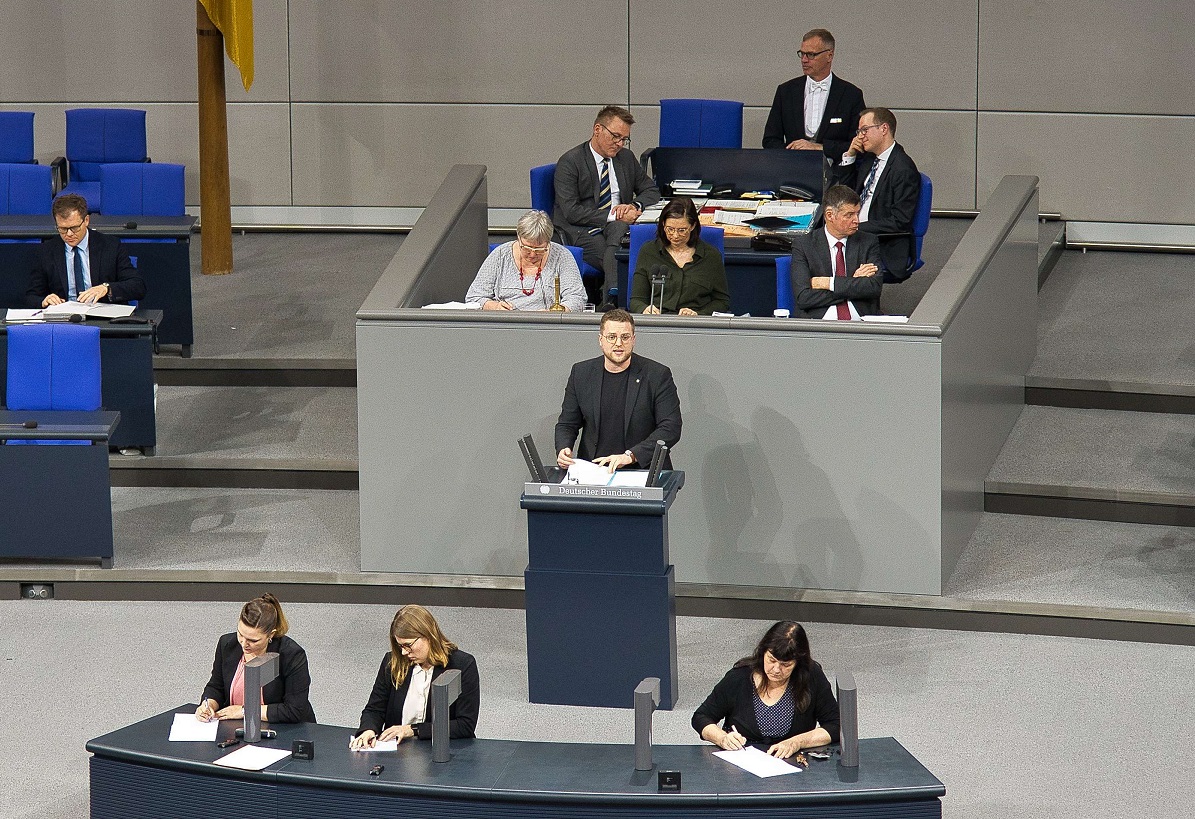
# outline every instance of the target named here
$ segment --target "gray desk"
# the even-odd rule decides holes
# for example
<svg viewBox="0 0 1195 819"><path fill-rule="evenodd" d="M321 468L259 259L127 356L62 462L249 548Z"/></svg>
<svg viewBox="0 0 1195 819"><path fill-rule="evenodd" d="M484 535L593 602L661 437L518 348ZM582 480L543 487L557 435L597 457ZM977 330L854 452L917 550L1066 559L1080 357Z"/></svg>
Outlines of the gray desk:
<svg viewBox="0 0 1195 819"><path fill-rule="evenodd" d="M49 558L99 557L103 566L110 567L113 554L113 539L108 442L121 416L115 411L14 411L0 410L0 440L52 440L83 441L85 445L50 445L28 446L0 445L0 480L4 487L0 513L0 557ZM37 421L37 429L24 429L21 425L27 421Z"/></svg>
<svg viewBox="0 0 1195 819"><path fill-rule="evenodd" d="M164 713L90 741L91 819L230 816L242 814L252 799L253 816L304 819L476 816L497 817L781 816L814 819L882 817L940 817L944 786L893 738L861 740L859 769L839 769L834 761L812 762L807 772L761 780L713 757L711 745L656 746L654 756L657 768L682 771L683 792L658 794L655 772L635 773L632 746L489 740L457 740L452 743L453 758L449 763L433 764L428 742L404 742L396 752L355 754L346 750L350 728L322 725L274 725L279 736L263 745L288 749L295 738L315 740L315 760L286 759L261 772L234 771L211 764L227 752L211 743L168 743L172 713ZM385 765L380 777L369 776L370 767ZM233 733L234 724L224 724L220 736ZM175 710L195 710L192 704Z"/></svg>
<svg viewBox="0 0 1195 819"><path fill-rule="evenodd" d="M164 316L157 335L160 343L181 345L183 357L190 357L194 339L190 269L190 236L197 217L123 216L92 215L91 228L122 240L130 256L137 259L136 266L146 283L147 293L140 303L141 308L163 310ZM50 216L24 216L0 215L0 308L25 307L25 296L38 240L56 236L54 221ZM130 223L136 224L136 228L125 227Z"/></svg>

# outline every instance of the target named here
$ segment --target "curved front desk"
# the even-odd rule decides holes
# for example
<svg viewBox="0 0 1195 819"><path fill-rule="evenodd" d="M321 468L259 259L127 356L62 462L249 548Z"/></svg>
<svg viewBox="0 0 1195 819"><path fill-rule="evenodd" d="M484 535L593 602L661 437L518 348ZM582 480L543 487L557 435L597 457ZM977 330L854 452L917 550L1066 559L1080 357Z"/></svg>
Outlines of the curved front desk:
<svg viewBox="0 0 1195 819"><path fill-rule="evenodd" d="M187 819L191 817L244 816L256 819L359 819L405 817L627 817L778 816L802 818L940 817L944 785L893 738L860 739L860 767L842 770L835 761L815 762L804 772L761 780L713 756L710 745L655 746L653 772L635 772L633 746L477 739L452 741L452 761L434 764L429 742L404 742L395 753L354 753L347 750L350 728L316 724L276 725L278 738L262 742L263 747L289 748L295 738L315 741L314 760L285 759L258 773L232 770L212 764L229 751L212 743L168 742L173 712L167 712L90 741L91 819ZM682 792L657 793L657 770L680 770ZM221 736L231 735L237 723L220 726ZM369 776L370 767L385 765L380 776Z"/></svg>

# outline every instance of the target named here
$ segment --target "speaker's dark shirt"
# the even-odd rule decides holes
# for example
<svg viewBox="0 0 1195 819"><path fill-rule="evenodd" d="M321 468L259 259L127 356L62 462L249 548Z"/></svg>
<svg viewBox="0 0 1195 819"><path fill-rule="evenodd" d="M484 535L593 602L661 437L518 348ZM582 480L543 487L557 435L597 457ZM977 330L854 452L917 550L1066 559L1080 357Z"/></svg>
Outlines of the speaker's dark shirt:
<svg viewBox="0 0 1195 819"><path fill-rule="evenodd" d="M603 368L600 404L600 416L598 440L595 452L597 457L624 453L628 447L625 438L625 407L629 374L629 369L618 373L612 373Z"/></svg>

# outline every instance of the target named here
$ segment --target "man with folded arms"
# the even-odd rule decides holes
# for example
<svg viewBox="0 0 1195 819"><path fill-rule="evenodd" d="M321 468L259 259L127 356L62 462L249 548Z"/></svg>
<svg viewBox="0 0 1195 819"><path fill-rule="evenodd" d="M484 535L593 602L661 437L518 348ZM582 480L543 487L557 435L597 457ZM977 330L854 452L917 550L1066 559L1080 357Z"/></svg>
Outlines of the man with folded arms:
<svg viewBox="0 0 1195 819"><path fill-rule="evenodd" d="M890 234L879 236L880 252L884 267L894 278L903 281L909 261L915 254L912 224L920 193L921 177L917 166L895 139L896 118L887 107L866 108L859 117L856 135L831 174L832 181L852 188L859 194L861 202L859 231L872 234Z"/></svg>
<svg viewBox="0 0 1195 819"><path fill-rule="evenodd" d="M791 274L797 317L830 320L857 320L867 315L880 314L880 298L883 281L879 266L880 261L878 241L875 236L859 231L860 197L847 186L835 185L829 188L824 197L824 225L797 239L793 243Z"/></svg>
<svg viewBox="0 0 1195 819"><path fill-rule="evenodd" d="M554 179L555 201L553 219L564 244L583 248L583 261L604 272L602 311L616 307L612 292L618 288L618 268L615 253L623 237L645 208L659 201L660 194L654 182L645 172L628 146L634 118L627 109L612 105L602 108L597 114L590 139L566 152L557 162Z"/></svg>
<svg viewBox="0 0 1195 819"><path fill-rule="evenodd" d="M785 148L795 150L820 150L832 161L837 161L850 144L859 116L865 105L862 90L832 73L831 69L835 46L834 36L827 29L814 29L804 35L798 52L803 74L780 85L777 89L765 128L762 142L763 148Z"/></svg>

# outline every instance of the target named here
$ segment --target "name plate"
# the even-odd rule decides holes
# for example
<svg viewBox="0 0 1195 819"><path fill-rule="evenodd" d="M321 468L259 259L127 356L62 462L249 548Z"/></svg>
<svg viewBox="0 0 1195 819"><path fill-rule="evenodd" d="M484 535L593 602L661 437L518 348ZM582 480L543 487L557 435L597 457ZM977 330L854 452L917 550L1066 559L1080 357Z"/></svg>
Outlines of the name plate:
<svg viewBox="0 0 1195 819"><path fill-rule="evenodd" d="M660 501L664 501L664 489L660 487L627 487L527 482L524 486L525 497L552 497L573 498Z"/></svg>

